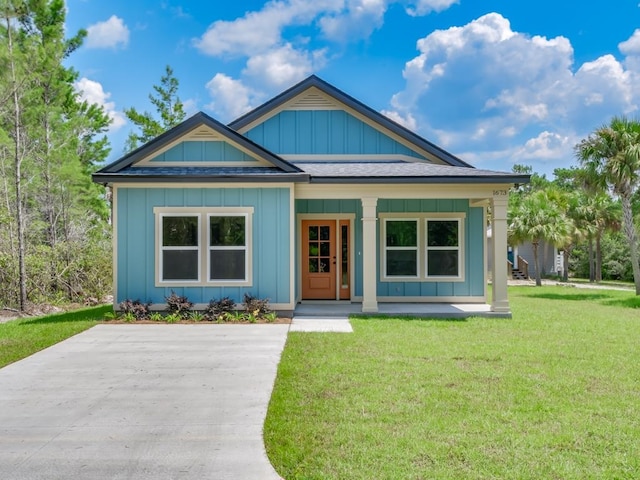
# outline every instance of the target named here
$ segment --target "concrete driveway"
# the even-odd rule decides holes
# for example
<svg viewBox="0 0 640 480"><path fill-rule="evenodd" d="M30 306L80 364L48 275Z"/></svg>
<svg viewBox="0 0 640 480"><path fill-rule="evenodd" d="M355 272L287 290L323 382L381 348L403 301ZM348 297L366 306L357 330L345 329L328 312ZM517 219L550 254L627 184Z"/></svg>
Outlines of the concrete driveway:
<svg viewBox="0 0 640 480"><path fill-rule="evenodd" d="M262 428L280 356L284 346L289 325L100 325L21 361L0 369L0 479L155 479L255 479L266 480L279 478L269 463L264 450Z"/></svg>

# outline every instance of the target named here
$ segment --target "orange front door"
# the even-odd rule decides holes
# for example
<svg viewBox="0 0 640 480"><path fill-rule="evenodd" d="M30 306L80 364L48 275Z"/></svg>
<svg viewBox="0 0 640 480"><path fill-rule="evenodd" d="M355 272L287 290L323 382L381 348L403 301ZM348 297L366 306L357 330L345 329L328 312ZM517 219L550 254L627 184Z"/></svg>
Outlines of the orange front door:
<svg viewBox="0 0 640 480"><path fill-rule="evenodd" d="M336 242L335 230L336 222L331 220L302 220L302 299L336 299Z"/></svg>

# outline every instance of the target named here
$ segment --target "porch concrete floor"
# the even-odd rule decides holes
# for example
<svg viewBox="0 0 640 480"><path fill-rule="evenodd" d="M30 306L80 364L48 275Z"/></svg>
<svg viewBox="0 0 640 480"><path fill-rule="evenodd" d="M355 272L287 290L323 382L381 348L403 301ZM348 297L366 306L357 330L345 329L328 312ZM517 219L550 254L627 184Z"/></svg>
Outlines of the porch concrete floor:
<svg viewBox="0 0 640 480"><path fill-rule="evenodd" d="M511 312L492 312L489 304L460 304L438 303L378 303L378 312L370 315L391 316L407 316L429 318L453 318L488 317L511 318ZM329 301L325 303L319 302L297 304L294 313L293 317L344 317L353 314L362 314L362 303L357 303Z"/></svg>

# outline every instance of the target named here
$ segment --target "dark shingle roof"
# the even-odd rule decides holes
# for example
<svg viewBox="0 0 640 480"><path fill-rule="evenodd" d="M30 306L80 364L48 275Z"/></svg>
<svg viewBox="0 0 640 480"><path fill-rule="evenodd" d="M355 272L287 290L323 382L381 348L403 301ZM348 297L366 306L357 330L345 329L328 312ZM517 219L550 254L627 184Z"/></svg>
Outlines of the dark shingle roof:
<svg viewBox="0 0 640 480"><path fill-rule="evenodd" d="M98 172L93 175L94 181L104 183L116 181L121 182L196 182L200 181L213 182L286 182L299 181L308 182L310 175L300 172L285 172L281 169L276 167L133 167L129 166L124 168L116 173Z"/></svg>
<svg viewBox="0 0 640 480"><path fill-rule="evenodd" d="M501 183L523 183L528 182L528 175L520 175L511 173L476 169L471 169L467 167L449 166L419 162L388 161L390 162L293 162L297 167L309 174L313 183L488 183L492 182Z"/></svg>
<svg viewBox="0 0 640 480"><path fill-rule="evenodd" d="M92 179L96 182L103 182L105 177L109 177L111 182L116 178L120 179L120 174L135 163L154 154L162 148L174 141L179 139L195 129L203 125L218 133L222 136L235 142L254 154L257 158L261 158L283 172L296 175L301 172L295 166L251 140L202 112L199 112L175 127L165 132L149 142L112 163L104 167L92 175ZM160 174L159 168L155 173Z"/></svg>

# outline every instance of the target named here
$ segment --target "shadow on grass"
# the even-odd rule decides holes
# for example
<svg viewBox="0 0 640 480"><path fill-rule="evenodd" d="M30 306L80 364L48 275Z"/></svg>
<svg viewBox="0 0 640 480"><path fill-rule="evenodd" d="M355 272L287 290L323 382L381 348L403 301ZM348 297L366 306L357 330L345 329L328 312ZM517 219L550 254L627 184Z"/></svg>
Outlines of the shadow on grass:
<svg viewBox="0 0 640 480"><path fill-rule="evenodd" d="M68 312L59 313L31 319L20 320L19 325L49 324L54 323L60 323L86 321L96 320L97 321L104 320L106 314L113 311L113 305L100 305L100 306L81 309Z"/></svg>
<svg viewBox="0 0 640 480"><path fill-rule="evenodd" d="M442 316L433 316L435 315L427 316L406 315L398 314L352 314L348 317L351 319L386 319L390 320L413 321L457 322L467 322L470 317L452 317L444 315Z"/></svg>
<svg viewBox="0 0 640 480"><path fill-rule="evenodd" d="M611 299L602 303L608 306L614 306L627 308L631 308L635 309L640 308L640 297L635 296L633 297L617 299Z"/></svg>
<svg viewBox="0 0 640 480"><path fill-rule="evenodd" d="M583 301L596 300L609 299L612 297L606 294L596 293L573 293L569 294L551 293L536 293L532 294L523 295L529 298L538 298L554 300L571 301Z"/></svg>

